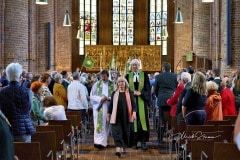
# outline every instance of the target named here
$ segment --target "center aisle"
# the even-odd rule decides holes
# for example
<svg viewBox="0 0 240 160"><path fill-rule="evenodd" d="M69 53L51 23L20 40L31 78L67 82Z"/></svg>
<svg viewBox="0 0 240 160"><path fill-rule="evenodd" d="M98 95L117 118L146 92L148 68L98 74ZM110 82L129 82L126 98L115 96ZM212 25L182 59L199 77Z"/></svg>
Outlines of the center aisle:
<svg viewBox="0 0 240 160"><path fill-rule="evenodd" d="M171 155L169 154L163 154L159 153L160 150L157 144L157 133L152 129L151 128L150 135L150 141L146 143L149 148L147 151L143 151L139 148L140 149L135 150L131 148L126 148L127 154L123 155L119 158L115 155L116 150L115 148L113 139L111 135L110 134L109 140L109 144L107 148L100 150L96 148L94 148L93 141L93 135L92 133L88 134L86 134L86 138L84 143L83 141L82 149L78 157L78 160L111 160L115 159L134 160L171 160ZM160 149L162 150L166 150L166 146ZM173 159L177 156L176 155L172 155L172 159ZM140 143L138 143L138 148L140 145ZM75 157L77 157L77 154L75 154Z"/></svg>

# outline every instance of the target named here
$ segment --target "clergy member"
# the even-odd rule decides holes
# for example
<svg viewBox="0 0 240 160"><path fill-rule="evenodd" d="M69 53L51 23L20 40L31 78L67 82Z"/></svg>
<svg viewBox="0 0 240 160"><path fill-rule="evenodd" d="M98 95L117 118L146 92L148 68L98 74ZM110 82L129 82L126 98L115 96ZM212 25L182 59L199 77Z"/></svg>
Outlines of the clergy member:
<svg viewBox="0 0 240 160"><path fill-rule="evenodd" d="M149 78L147 74L139 70L140 65L140 61L137 59L133 59L131 62L132 71L128 74L126 76L127 82L128 80L130 90L133 91L136 100L137 108L137 117L133 124L134 131L133 146L134 149L137 149L137 143L141 141L141 148L142 150L146 150L149 148L146 146L146 142L149 141L149 123L147 106L150 104L150 99L151 91Z"/></svg>
<svg viewBox="0 0 240 160"><path fill-rule="evenodd" d="M114 83L108 79L109 75L109 74L107 70L103 70L101 73L101 79L94 84L91 91L90 98L91 103L93 107L94 127L94 147L101 149L105 148L107 145L109 130L107 122L107 117L108 107L110 102L111 96L114 90Z"/></svg>

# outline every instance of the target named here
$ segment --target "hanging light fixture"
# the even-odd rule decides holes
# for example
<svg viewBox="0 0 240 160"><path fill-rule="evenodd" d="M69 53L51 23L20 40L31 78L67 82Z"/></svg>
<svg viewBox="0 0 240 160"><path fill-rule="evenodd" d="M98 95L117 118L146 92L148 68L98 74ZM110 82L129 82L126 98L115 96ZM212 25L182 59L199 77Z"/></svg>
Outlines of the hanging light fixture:
<svg viewBox="0 0 240 160"><path fill-rule="evenodd" d="M202 0L203 3L207 3L214 2L214 0Z"/></svg>
<svg viewBox="0 0 240 160"><path fill-rule="evenodd" d="M178 7L177 14L176 13L175 23L183 23L183 19L182 14L180 7Z"/></svg>
<svg viewBox="0 0 240 160"><path fill-rule="evenodd" d="M63 24L63 26L71 26L71 22L68 10L66 10L65 13Z"/></svg>
<svg viewBox="0 0 240 160"><path fill-rule="evenodd" d="M36 0L35 3L41 5L47 5L48 4L48 0Z"/></svg>

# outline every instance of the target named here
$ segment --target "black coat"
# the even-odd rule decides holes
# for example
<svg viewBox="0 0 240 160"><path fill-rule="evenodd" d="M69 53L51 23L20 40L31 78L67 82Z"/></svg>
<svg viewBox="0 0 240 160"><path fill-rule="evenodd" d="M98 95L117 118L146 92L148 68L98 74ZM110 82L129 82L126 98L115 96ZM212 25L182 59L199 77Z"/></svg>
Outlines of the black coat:
<svg viewBox="0 0 240 160"><path fill-rule="evenodd" d="M155 81L154 92L158 99L157 100L157 105L160 106L168 106L167 104L167 100L173 95L175 90L176 90L177 84L178 86L177 78L176 74L169 72L163 72L156 76Z"/></svg>

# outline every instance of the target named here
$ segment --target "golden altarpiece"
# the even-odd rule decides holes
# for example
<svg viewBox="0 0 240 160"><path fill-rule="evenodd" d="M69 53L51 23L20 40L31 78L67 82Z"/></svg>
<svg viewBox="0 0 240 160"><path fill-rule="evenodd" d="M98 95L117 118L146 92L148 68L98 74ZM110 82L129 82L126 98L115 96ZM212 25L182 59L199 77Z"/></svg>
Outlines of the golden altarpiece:
<svg viewBox="0 0 240 160"><path fill-rule="evenodd" d="M109 69L112 58L114 57L116 66L121 75L122 74L123 74L125 70L127 62L131 59L138 58L141 62L141 69L144 71L153 72L160 71L161 67L161 46L138 45L126 46L118 45L120 46L108 45L96 45L92 46L88 45L90 46L86 46L85 51L86 56L87 56L94 60L94 63L93 68L85 70L92 72L97 72L103 69Z"/></svg>

